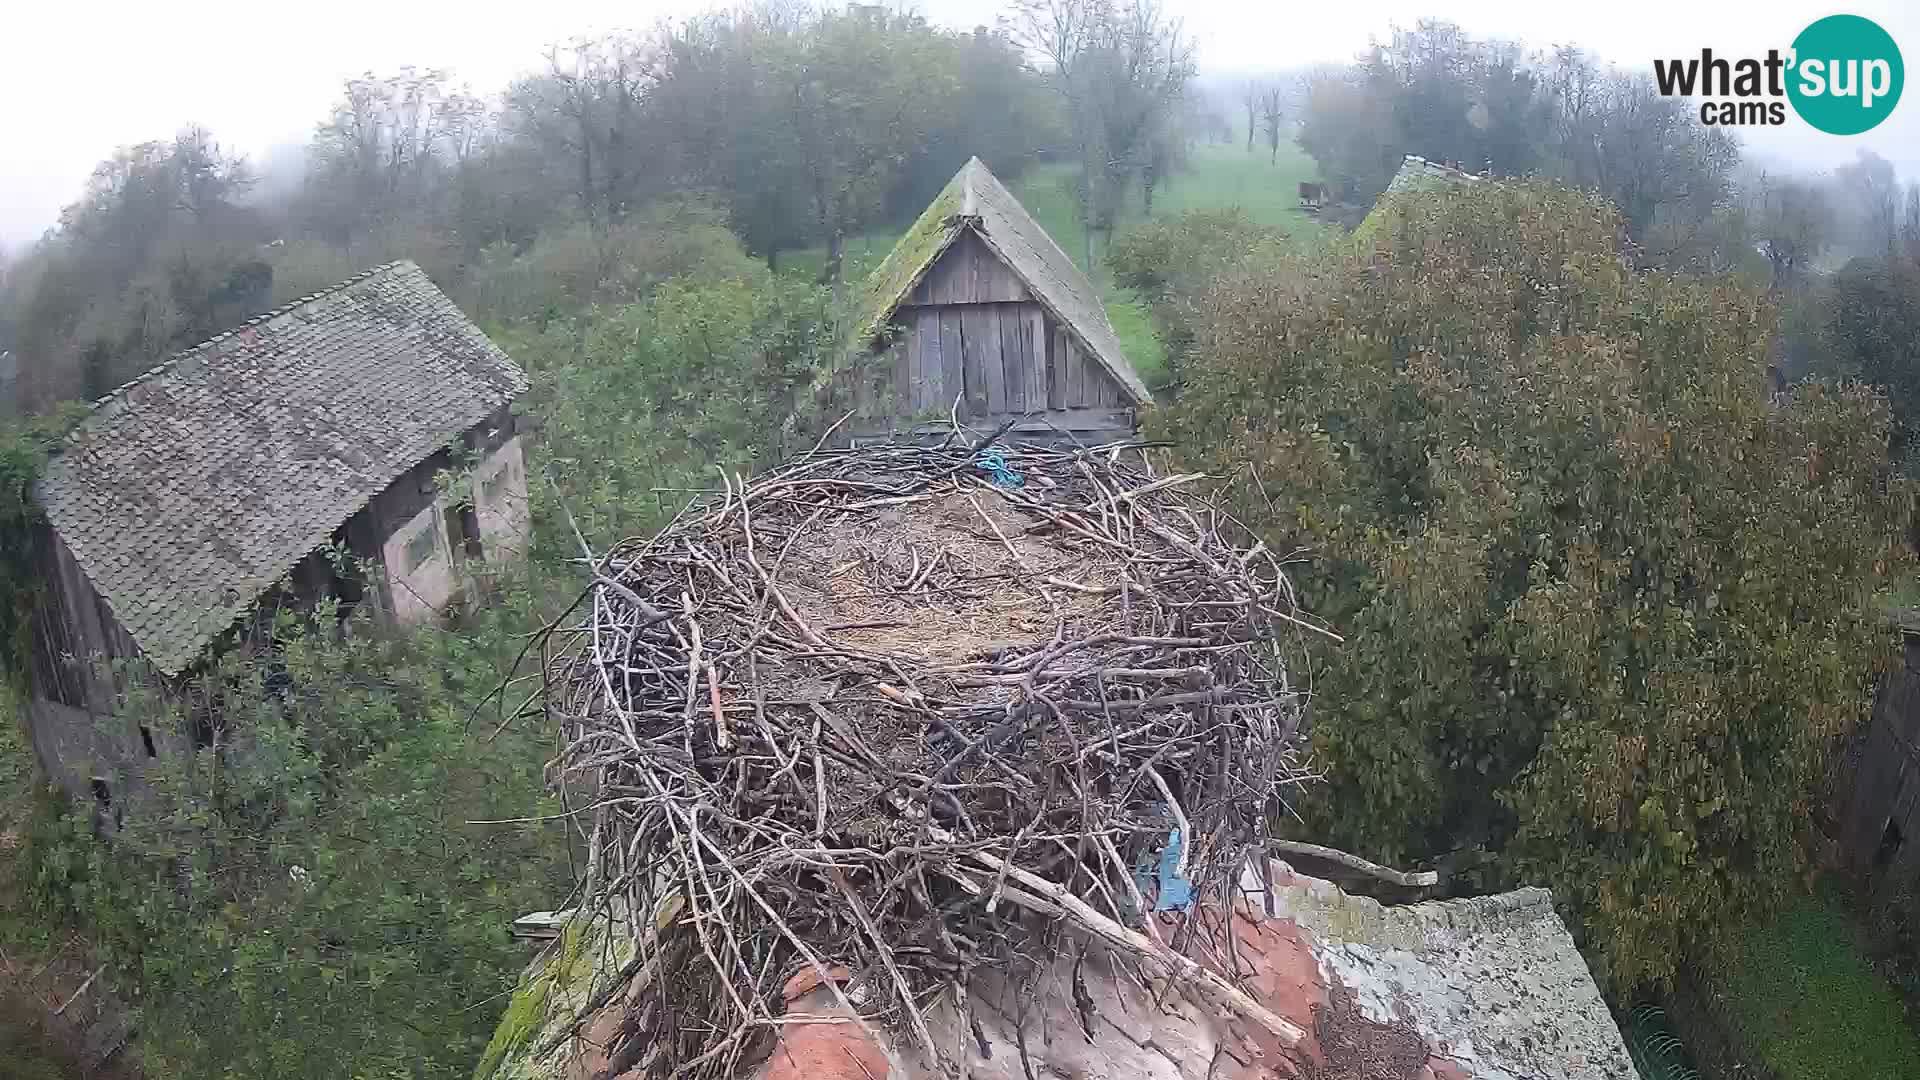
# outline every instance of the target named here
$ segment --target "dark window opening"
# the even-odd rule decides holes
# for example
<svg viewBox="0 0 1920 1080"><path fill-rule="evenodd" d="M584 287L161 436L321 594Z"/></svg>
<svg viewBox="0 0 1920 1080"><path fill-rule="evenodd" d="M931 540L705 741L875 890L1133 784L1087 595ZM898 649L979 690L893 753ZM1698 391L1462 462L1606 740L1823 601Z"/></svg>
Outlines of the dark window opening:
<svg viewBox="0 0 1920 1080"><path fill-rule="evenodd" d="M202 682L188 690L188 731L195 750L203 750L214 746L216 734L215 712L216 704L211 689Z"/></svg>
<svg viewBox="0 0 1920 1080"><path fill-rule="evenodd" d="M447 511L447 527L451 545L462 559L477 560L483 557L477 514L472 504Z"/></svg>
<svg viewBox="0 0 1920 1080"><path fill-rule="evenodd" d="M1884 831L1878 847L1873 858L1873 869L1877 871L1884 869L1891 864L1898 853L1903 841L1901 830L1897 824L1889 820Z"/></svg>
<svg viewBox="0 0 1920 1080"><path fill-rule="evenodd" d="M146 756L151 759L158 756L151 728L143 724L140 728L141 737Z"/></svg>

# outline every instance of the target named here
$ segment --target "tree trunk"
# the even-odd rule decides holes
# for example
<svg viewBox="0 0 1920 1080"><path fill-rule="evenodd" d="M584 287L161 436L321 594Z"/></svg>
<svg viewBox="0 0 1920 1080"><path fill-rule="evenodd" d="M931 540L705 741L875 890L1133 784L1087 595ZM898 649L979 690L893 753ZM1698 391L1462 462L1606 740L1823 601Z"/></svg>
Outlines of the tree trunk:
<svg viewBox="0 0 1920 1080"><path fill-rule="evenodd" d="M820 273L819 284L832 285L838 300L843 277L842 270L844 251L844 237L842 228L836 224L829 231L827 260Z"/></svg>
<svg viewBox="0 0 1920 1080"><path fill-rule="evenodd" d="M1092 271L1091 261L1092 237L1095 225L1091 165L1087 155L1083 152L1082 159L1081 197L1083 233L1082 237L1083 255L1082 269L1089 275Z"/></svg>

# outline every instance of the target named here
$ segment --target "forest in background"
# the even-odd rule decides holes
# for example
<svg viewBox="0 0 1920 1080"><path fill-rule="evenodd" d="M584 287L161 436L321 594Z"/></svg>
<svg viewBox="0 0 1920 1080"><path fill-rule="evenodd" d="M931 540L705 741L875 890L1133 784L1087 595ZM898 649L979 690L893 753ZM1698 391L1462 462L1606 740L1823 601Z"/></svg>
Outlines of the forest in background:
<svg viewBox="0 0 1920 1080"><path fill-rule="evenodd" d="M441 628L338 645L290 623L280 630L278 708L242 708L270 672L239 660L222 674L240 722L270 735L272 775L196 760L174 780L177 812L127 831L111 859L52 804L35 819L0 941L42 945L51 928L86 927L143 1013L141 1052L154 1076L463 1075L477 1059L524 955L498 929L523 911L562 905L574 868L559 824L471 825L540 815L548 733L490 693L524 638L572 600L579 547L651 530L718 466L752 469L808 424L806 388L836 360L851 238L897 229L974 153L1007 180L1061 185L1069 253L1147 302L1168 361L1167 404L1154 425L1281 549L1311 552L1310 605L1345 627L1353 644L1321 656L1314 744L1332 765L1304 834L1444 870L1460 892L1539 880L1555 886L1601 980L1619 1003L1671 979L1678 961L1729 947L1724 932L1783 903L1822 763L1863 714L1871 663L1889 645L1874 612L1914 582L1898 516L1920 389L1920 197L1874 156L1827 176L1770 175L1636 77L1569 50L1542 54L1427 22L1379 43L1352 65L1283 78L1207 83L1173 13L1150 1L1036 0L991 29L957 32L876 8L761 7L565 46L498 95L476 95L440 71L354 78L317 128L298 177L260 176L202 129L114 153L48 237L0 270L0 340L25 409L94 396L231 323L396 257L416 259L530 372L537 549L486 610ZM1541 182L1417 200L1360 251L1340 234L1223 205L1149 214L1224 152L1273 163L1304 149L1345 206L1368 209L1405 153ZM8 515L31 514L23 484L46 440L8 443Z"/></svg>

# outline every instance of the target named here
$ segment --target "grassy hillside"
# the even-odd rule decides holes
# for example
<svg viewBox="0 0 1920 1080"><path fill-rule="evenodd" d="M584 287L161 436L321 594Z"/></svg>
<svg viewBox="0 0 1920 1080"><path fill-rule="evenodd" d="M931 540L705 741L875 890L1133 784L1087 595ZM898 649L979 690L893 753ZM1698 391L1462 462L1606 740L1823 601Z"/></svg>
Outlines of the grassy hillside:
<svg viewBox="0 0 1920 1080"><path fill-rule="evenodd" d="M1195 148L1189 167L1161 185L1153 203L1153 218L1175 216L1186 211L1238 207L1259 223L1280 226L1306 243L1318 242L1326 227L1298 208L1297 183L1317 177L1315 163L1295 145L1287 142L1272 162L1264 149L1249 155L1243 146L1202 145ZM1075 191L1076 171L1069 165L1046 165L1031 170L1010 186L1019 199L1076 264L1085 265L1085 239ZM1090 275L1101 290L1117 335L1130 360L1150 387L1162 384L1167 376L1164 354L1145 304L1128 290L1114 286L1104 267L1101 242L1095 237ZM897 240L903 225L877 230L848 241L845 270L850 281L860 280L884 258ZM782 259L783 270L813 278L825 265L824 247L790 253ZM1120 228L1148 219L1138 190L1133 192Z"/></svg>

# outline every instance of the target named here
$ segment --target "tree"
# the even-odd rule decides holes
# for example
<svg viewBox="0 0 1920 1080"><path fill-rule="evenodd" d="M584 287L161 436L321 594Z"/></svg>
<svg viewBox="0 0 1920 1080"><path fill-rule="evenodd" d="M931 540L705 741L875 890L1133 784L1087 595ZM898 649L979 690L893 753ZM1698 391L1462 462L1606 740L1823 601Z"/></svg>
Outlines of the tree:
<svg viewBox="0 0 1920 1080"><path fill-rule="evenodd" d="M1832 214L1824 193L1813 183L1789 178L1781 179L1762 177L1758 196L1759 206L1755 229L1758 244L1772 269L1772 285L1777 291L1792 287L1831 241Z"/></svg>
<svg viewBox="0 0 1920 1080"><path fill-rule="evenodd" d="M571 196L589 222L616 223L647 194L651 176L644 158L654 141L646 136L644 99L658 76L658 65L638 39L628 34L612 34L549 49L545 73L518 81L509 93L509 107L518 130L558 161L564 162L572 176Z"/></svg>
<svg viewBox="0 0 1920 1080"><path fill-rule="evenodd" d="M1900 235L1902 250L1909 260L1920 261L1920 182L1908 184L1904 206Z"/></svg>
<svg viewBox="0 0 1920 1080"><path fill-rule="evenodd" d="M1224 492L1276 549L1313 553L1297 580L1309 605L1347 637L1324 654L1311 737L1329 783L1304 813L1313 836L1389 860L1435 861L1477 888L1542 881L1571 909L1598 976L1618 992L1665 979L1746 915L1777 902L1800 863L1799 835L1830 751L1867 709L1871 665L1889 646L1872 599L1900 555L1910 491L1886 475L1887 403L1866 388L1802 384L1775 403L1767 377L1771 316L1765 293L1730 282L1634 272L1621 258L1619 215L1590 195L1514 181L1406 196L1364 250L1255 267L1208 288L1182 395L1164 423L1193 466L1238 479Z"/></svg>
<svg viewBox="0 0 1920 1080"><path fill-rule="evenodd" d="M1733 200L1733 172L1739 161L1739 145L1720 128L1703 126L1683 100L1660 95L1648 75L1599 70L1589 58L1565 49L1558 56L1559 71L1548 81L1560 88L1551 173L1573 185L1596 188L1621 210L1628 235L1636 242L1635 257L1645 264L1673 267L1690 265L1711 247L1713 218Z"/></svg>
<svg viewBox="0 0 1920 1080"><path fill-rule="evenodd" d="M1909 475L1920 476L1920 262L1897 257L1880 259L1857 259L1848 263L1819 295L1820 322L1816 332L1818 367L1824 375L1857 379L1882 388L1889 398L1893 414L1892 453Z"/></svg>
<svg viewBox="0 0 1920 1080"><path fill-rule="evenodd" d="M1043 58L1043 75L1062 102L1080 166L1080 195L1085 233L1083 259L1091 263L1091 234L1097 229L1111 235L1128 188L1150 167L1155 141L1175 115L1195 71L1195 49L1178 19L1170 19L1156 0L1024 0L1017 9L1015 30L1018 41Z"/></svg>
<svg viewBox="0 0 1920 1080"><path fill-rule="evenodd" d="M1879 257L1893 253L1896 249L1901 206L1900 189L1894 166L1884 158L1867 149L1859 149L1854 161L1835 171L1836 188L1843 210L1853 252L1871 257Z"/></svg>
<svg viewBox="0 0 1920 1080"><path fill-rule="evenodd" d="M889 189L908 158L907 148L922 143L934 117L933 105L955 92L950 68L936 62L937 35L919 15L897 15L874 6L825 12L798 43L802 51L776 60L774 70L785 106L781 114L795 132L801 183L805 186L819 233L827 242L828 259L822 280L840 285L845 238L878 217Z"/></svg>
<svg viewBox="0 0 1920 1080"><path fill-rule="evenodd" d="M443 179L461 155L473 152L484 133L486 109L470 95L453 87L447 72L404 67L392 76L363 75L349 80L329 119L317 127L310 147L308 182L297 215L306 225L339 243L430 216Z"/></svg>
<svg viewBox="0 0 1920 1080"><path fill-rule="evenodd" d="M80 200L63 210L59 229L29 252L10 274L1 300L20 359L21 396L30 408L72 397L97 397L175 350L261 309L267 299L259 284L259 247L268 234L261 214L244 202L253 178L243 159L226 154L206 130L190 126L171 139L123 148L96 167Z"/></svg>
<svg viewBox="0 0 1920 1080"><path fill-rule="evenodd" d="M1254 148L1258 129L1259 106L1263 90L1256 80L1248 80L1241 86L1241 100L1246 111L1247 121L1247 152L1251 154Z"/></svg>
<svg viewBox="0 0 1920 1080"><path fill-rule="evenodd" d="M1261 129L1270 151L1270 164L1277 164L1277 154L1283 128L1282 119L1282 101L1283 91L1278 85L1270 85L1261 90L1259 106Z"/></svg>

